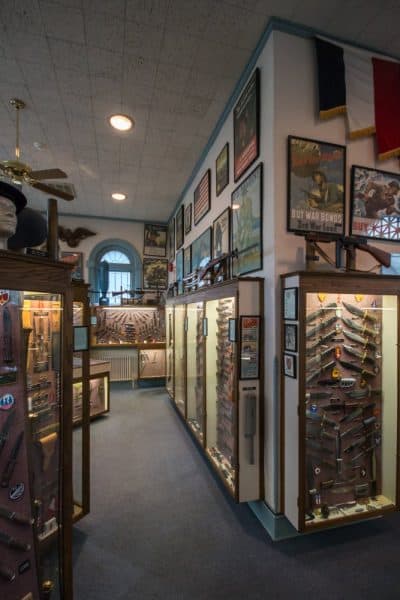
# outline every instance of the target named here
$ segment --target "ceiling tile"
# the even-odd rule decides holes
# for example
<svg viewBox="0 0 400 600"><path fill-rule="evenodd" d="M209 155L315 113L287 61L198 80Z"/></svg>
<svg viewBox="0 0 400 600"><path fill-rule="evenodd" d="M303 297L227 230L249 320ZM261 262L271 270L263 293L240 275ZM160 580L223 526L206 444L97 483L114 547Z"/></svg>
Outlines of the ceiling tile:
<svg viewBox="0 0 400 600"><path fill-rule="evenodd" d="M43 24L47 35L57 38L82 44L86 43L85 42L83 17L81 9L41 2L41 11Z"/></svg>

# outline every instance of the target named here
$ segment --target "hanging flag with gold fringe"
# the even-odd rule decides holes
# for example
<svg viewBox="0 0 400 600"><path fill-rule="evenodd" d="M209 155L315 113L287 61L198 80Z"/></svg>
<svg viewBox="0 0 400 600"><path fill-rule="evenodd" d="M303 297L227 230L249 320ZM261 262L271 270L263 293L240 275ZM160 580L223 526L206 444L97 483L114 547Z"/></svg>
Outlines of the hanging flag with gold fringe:
<svg viewBox="0 0 400 600"><path fill-rule="evenodd" d="M346 94L343 51L341 47L316 37L315 41L317 60L319 103L319 114L321 118L329 118L346 112Z"/></svg>
<svg viewBox="0 0 400 600"><path fill-rule="evenodd" d="M373 69L370 53L364 52L357 49L351 49L347 46L343 46L343 53L345 69L346 100L347 106L347 119L348 123L349 137L353 139L371 135L375 133L374 96Z"/></svg>
<svg viewBox="0 0 400 600"><path fill-rule="evenodd" d="M374 94L376 135L378 151L378 159L383 160L396 156L400 156L400 63L374 58L373 57Z"/></svg>

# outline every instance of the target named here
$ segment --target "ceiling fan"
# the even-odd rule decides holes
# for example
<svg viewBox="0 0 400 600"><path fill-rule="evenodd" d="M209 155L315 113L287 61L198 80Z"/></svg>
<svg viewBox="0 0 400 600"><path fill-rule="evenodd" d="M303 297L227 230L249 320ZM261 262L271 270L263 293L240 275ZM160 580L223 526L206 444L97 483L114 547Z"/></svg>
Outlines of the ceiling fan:
<svg viewBox="0 0 400 600"><path fill-rule="evenodd" d="M19 112L27 105L21 100L14 98L9 101L16 111L16 137L15 160L0 161L0 176L4 176L10 179L14 184L21 185L25 183L43 192L69 201L74 199L74 195L42 182L42 180L49 179L60 179L67 178L67 174L60 169L34 170L28 165L20 161L19 130Z"/></svg>

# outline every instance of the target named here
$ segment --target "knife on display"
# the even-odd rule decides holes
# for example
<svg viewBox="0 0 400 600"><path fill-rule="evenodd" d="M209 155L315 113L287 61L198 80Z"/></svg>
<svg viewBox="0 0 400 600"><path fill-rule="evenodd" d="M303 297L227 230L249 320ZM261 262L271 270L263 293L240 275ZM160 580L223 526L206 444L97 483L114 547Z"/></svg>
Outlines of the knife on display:
<svg viewBox="0 0 400 600"><path fill-rule="evenodd" d="M4 468L0 483L0 487L6 488L8 487L16 465L19 452L23 440L24 434L24 430L18 436L10 455L10 457L5 468Z"/></svg>
<svg viewBox="0 0 400 600"><path fill-rule="evenodd" d="M8 435L12 424L15 418L15 410L13 410L8 416L6 420L0 433L0 455L8 439Z"/></svg>
<svg viewBox="0 0 400 600"><path fill-rule="evenodd" d="M29 551L31 548L30 544L26 543L11 536L10 536L4 532L0 531L0 543L4 544L13 549L23 551Z"/></svg>

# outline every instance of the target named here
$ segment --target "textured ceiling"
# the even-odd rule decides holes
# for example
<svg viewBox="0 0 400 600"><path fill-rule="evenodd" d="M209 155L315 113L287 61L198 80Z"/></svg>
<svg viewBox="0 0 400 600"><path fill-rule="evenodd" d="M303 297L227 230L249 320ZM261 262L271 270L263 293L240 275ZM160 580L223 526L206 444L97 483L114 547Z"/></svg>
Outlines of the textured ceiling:
<svg viewBox="0 0 400 600"><path fill-rule="evenodd" d="M15 136L14 115L8 103L11 97L22 98L28 105L21 115L22 159L34 168L58 167L66 170L78 196L72 203L60 201L59 210L63 212L148 220L167 220L234 87L271 16L283 17L400 56L400 37L398 33L400 6L398 0L333 0L326 2L318 0L137 0L0 0L0 159L12 158ZM106 117L114 112L130 113L136 120L134 132L116 135L106 122ZM46 196L26 187L30 205L39 208L46 207ZM129 198L121 204L111 200L111 191L124 191ZM34 149L34 141L43 144L43 150Z"/></svg>

